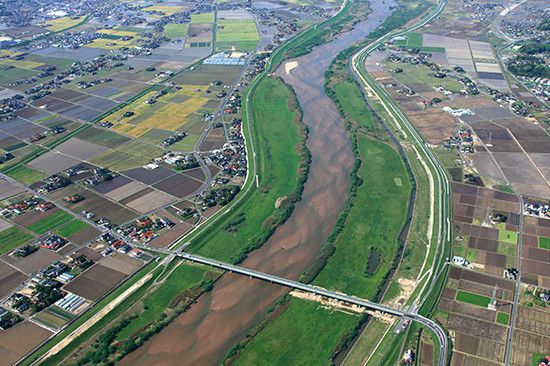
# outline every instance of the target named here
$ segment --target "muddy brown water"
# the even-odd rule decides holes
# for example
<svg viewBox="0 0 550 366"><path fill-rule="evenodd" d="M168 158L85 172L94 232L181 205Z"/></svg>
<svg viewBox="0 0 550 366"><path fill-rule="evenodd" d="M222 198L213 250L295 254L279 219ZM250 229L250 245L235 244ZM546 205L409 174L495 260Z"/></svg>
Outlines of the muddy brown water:
<svg viewBox="0 0 550 366"><path fill-rule="evenodd" d="M371 6L373 11L367 20L356 25L352 31L340 35L330 43L317 47L309 54L290 61L298 61L298 65L286 73L284 63L275 73L294 87L304 114L304 121L309 127L309 138L307 144L312 156L310 170L301 201L297 204L293 214L276 232L263 247L255 251L243 262L242 266L296 280L313 262L334 226L348 196L349 178L354 159L348 134L335 106L324 92L324 73L338 53L376 28L390 13L389 7L394 3L375 0ZM212 291L201 296L195 304L163 330L121 361L119 365L217 365L234 344L242 339L249 330L260 321L268 307L289 289L234 274L225 274L215 285Z"/></svg>

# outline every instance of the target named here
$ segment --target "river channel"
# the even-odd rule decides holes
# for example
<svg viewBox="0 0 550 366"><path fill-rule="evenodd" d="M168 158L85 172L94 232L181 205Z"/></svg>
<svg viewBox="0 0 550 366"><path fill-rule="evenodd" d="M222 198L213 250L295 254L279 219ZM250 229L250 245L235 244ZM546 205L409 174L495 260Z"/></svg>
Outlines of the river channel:
<svg viewBox="0 0 550 366"><path fill-rule="evenodd" d="M372 11L367 20L357 24L352 31L341 34L333 41L315 48L307 55L288 61L280 66L275 73L294 87L304 114L303 121L309 126L309 137L307 144L312 156L310 170L301 201L297 204L293 214L260 249L253 252L241 265L246 267L296 280L313 262L334 226L347 198L350 181L350 174L354 159L349 136L336 108L324 91L324 73L338 53L376 28L391 12L392 1L373 0L371 4ZM213 290L201 296L195 304L163 330L121 361L119 365L217 365L233 345L242 339L251 328L260 321L268 307L289 289L234 274L225 274L215 285Z"/></svg>

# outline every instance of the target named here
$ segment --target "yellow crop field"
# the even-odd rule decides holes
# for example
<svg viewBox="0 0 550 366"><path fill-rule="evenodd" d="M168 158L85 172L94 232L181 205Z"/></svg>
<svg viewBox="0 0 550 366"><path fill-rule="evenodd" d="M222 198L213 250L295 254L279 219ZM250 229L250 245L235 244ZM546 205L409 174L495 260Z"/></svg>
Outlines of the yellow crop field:
<svg viewBox="0 0 550 366"><path fill-rule="evenodd" d="M7 56L12 57L17 56L22 54L22 52L14 52L7 50L0 50L0 57L5 57Z"/></svg>
<svg viewBox="0 0 550 366"><path fill-rule="evenodd" d="M193 97L189 99L182 103L182 105L188 105L193 106L200 107L207 103L210 100L207 98L197 97Z"/></svg>
<svg viewBox="0 0 550 366"><path fill-rule="evenodd" d="M45 64L43 63L32 61L20 61L4 59L5 60L0 60L0 63L7 65L15 66L20 68L27 69L31 69L42 66Z"/></svg>
<svg viewBox="0 0 550 366"><path fill-rule="evenodd" d="M118 49L122 47L127 47L131 45L136 39L135 38L127 41L116 40L112 40L101 38L97 38L99 39L96 39L91 43L85 45L85 47L97 48L102 49Z"/></svg>
<svg viewBox="0 0 550 366"><path fill-rule="evenodd" d="M185 124L190 121L187 119L173 116L159 115L156 114L151 117L140 123L140 125L149 127L154 128L167 130L174 131Z"/></svg>
<svg viewBox="0 0 550 366"><path fill-rule="evenodd" d="M123 37L126 36L130 36L135 37L137 34L137 32L126 31L118 30L115 28L111 29L104 29L97 32L102 33Z"/></svg>
<svg viewBox="0 0 550 366"><path fill-rule="evenodd" d="M177 95L196 96L202 95L207 88L208 90L208 85L181 85L179 86L183 89L178 90L175 94ZM198 89L200 89L200 91L194 91Z"/></svg>
<svg viewBox="0 0 550 366"><path fill-rule="evenodd" d="M128 125L130 124L120 123L116 123L112 128L112 129L123 133L136 138L141 136L146 133L150 131L151 129L144 126Z"/></svg>
<svg viewBox="0 0 550 366"><path fill-rule="evenodd" d="M45 29L50 31L51 32L58 32L74 26L79 23L83 21L84 17L80 16L81 17L63 17L48 21L44 24L48 25Z"/></svg>
<svg viewBox="0 0 550 366"><path fill-rule="evenodd" d="M145 8L143 8L142 11L159 11L165 13L166 16L170 16L178 12L182 11L186 9L186 7L169 6L165 6L155 5ZM159 16L153 16L156 17L161 17Z"/></svg>
<svg viewBox="0 0 550 366"><path fill-rule="evenodd" d="M174 116L185 117L199 109L199 107L188 105L186 105L170 104L158 110L156 113L166 115Z"/></svg>

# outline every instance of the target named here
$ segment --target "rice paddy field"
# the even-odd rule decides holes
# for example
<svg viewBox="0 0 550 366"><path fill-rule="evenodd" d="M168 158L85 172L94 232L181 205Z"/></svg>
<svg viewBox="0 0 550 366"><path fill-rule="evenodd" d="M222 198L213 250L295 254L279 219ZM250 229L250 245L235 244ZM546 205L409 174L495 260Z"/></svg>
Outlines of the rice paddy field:
<svg viewBox="0 0 550 366"><path fill-rule="evenodd" d="M47 25L46 29L52 32L59 32L75 26L80 23L84 21L85 17L83 15L78 17L63 17L52 20L45 23Z"/></svg>
<svg viewBox="0 0 550 366"><path fill-rule="evenodd" d="M256 46L260 39L256 25L253 19L220 19L217 24L218 28L216 38L216 47L218 51L227 50L253 50Z"/></svg>
<svg viewBox="0 0 550 366"><path fill-rule="evenodd" d="M164 28L164 36L170 38L184 38L187 36L188 24L166 24Z"/></svg>

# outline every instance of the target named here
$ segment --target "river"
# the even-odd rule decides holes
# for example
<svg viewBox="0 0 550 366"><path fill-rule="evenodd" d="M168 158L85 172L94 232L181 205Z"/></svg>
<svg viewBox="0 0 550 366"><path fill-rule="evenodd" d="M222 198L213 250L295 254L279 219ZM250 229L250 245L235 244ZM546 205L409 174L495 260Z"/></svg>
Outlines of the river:
<svg viewBox="0 0 550 366"><path fill-rule="evenodd" d="M333 228L347 198L350 182L350 174L354 159L349 136L343 121L334 105L324 91L324 73L338 53L356 41L363 38L385 20L390 13L389 7L395 4L391 1L374 0L371 4L372 11L367 20L355 25L354 29L338 36L331 42L317 47L307 55L288 61L277 69L276 74L284 78L295 90L304 113L303 122L309 126L309 137L307 144L312 156L309 175L301 200L297 205L292 216L276 232L263 247L253 252L241 265L246 267L296 280L313 262ZM268 307L288 289L234 274L225 274L215 285L212 291L201 296L195 304L163 330L121 361L119 365L217 365L233 345L242 339L251 328L260 321Z"/></svg>

